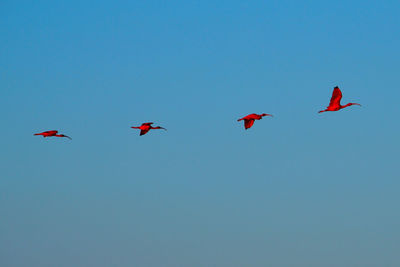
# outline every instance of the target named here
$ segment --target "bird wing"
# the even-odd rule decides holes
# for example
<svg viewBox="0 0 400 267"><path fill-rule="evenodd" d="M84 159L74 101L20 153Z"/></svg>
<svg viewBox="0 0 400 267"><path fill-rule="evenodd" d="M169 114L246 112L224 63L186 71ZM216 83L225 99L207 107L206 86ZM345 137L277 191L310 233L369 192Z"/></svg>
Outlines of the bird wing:
<svg viewBox="0 0 400 267"><path fill-rule="evenodd" d="M244 123L245 129L251 128L253 125L255 120L253 119L245 119Z"/></svg>
<svg viewBox="0 0 400 267"><path fill-rule="evenodd" d="M342 99L342 94L341 90L337 87L335 87L333 91L333 92L330 102L329 106L336 106L340 105L341 97Z"/></svg>
<svg viewBox="0 0 400 267"><path fill-rule="evenodd" d="M149 125L149 127L152 123L153 125L153 122L148 122L141 124L144 125Z"/></svg>
<svg viewBox="0 0 400 267"><path fill-rule="evenodd" d="M150 129L150 128L146 129L142 129L140 132L140 136L141 136L147 133Z"/></svg>
<svg viewBox="0 0 400 267"><path fill-rule="evenodd" d="M247 115L237 120L238 121L245 120L253 118L251 116L254 114L250 114L248 115Z"/></svg>

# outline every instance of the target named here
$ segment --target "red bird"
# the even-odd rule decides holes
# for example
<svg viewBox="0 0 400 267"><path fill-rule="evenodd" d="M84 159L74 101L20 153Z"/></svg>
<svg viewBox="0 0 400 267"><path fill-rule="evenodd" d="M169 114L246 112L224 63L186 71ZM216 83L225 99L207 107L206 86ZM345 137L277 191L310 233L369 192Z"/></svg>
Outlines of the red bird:
<svg viewBox="0 0 400 267"><path fill-rule="evenodd" d="M33 135L42 135L44 137L53 137L51 136L60 137L65 137L70 139L71 140L73 139L71 138L70 137L63 134L56 134L59 132L56 130L52 130L50 131L46 131L41 133L37 133Z"/></svg>
<svg viewBox="0 0 400 267"><path fill-rule="evenodd" d="M333 93L331 98L329 106L328 105L327 109L319 111L318 113L320 113L328 111L337 111L341 109L345 108L352 105L357 105L361 106L360 104L356 103L349 103L345 105L341 105L340 102L342 98L342 93L338 86L334 87Z"/></svg>
<svg viewBox="0 0 400 267"><path fill-rule="evenodd" d="M150 126L154 123L152 122L146 122L148 123L143 123L141 126L137 127L134 126L130 128L136 129L140 129L141 130L140 132L140 136L141 136L147 133L149 130L154 129L162 129L166 130L165 128L158 126L156 127Z"/></svg>
<svg viewBox="0 0 400 267"><path fill-rule="evenodd" d="M270 114L266 114L264 113L259 115L254 113L252 114L250 114L242 118L237 120L238 121L244 120L244 126L246 130L252 127L254 123L255 120L259 120L262 119L263 116L274 116Z"/></svg>

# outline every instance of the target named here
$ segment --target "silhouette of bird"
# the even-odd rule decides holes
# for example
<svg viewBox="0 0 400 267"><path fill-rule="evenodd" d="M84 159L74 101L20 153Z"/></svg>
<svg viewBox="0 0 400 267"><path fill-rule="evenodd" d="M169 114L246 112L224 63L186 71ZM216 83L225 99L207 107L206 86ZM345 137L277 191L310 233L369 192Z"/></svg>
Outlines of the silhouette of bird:
<svg viewBox="0 0 400 267"><path fill-rule="evenodd" d="M147 133L149 130L154 129L161 129L168 130L162 127L158 126L155 127L151 126L153 123L154 122L146 122L148 123L143 123L142 125L138 127L132 126L131 128L135 129L139 129L141 130L140 132L140 136L141 136Z"/></svg>
<svg viewBox="0 0 400 267"><path fill-rule="evenodd" d="M59 137L65 137L71 140L73 139L71 138L70 137L63 134L56 134L59 132L56 130L49 130L51 131L46 131L41 133L37 133L33 135L42 135L44 137L54 137L52 136Z"/></svg>
<svg viewBox="0 0 400 267"><path fill-rule="evenodd" d="M268 116L272 116L270 117L274 116L270 114L266 114L264 113L259 115L254 113L252 114L250 114L242 118L237 120L238 121L244 120L244 126L246 130L252 127L254 123L255 120L259 120L263 118L261 117Z"/></svg>
<svg viewBox="0 0 400 267"><path fill-rule="evenodd" d="M324 110L319 111L318 113L320 113L328 111L337 111L341 109L345 108L352 105L357 105L361 106L360 104L356 103L349 103L345 105L341 105L340 102L342 98L342 93L338 86L334 87L333 93L328 107Z"/></svg>

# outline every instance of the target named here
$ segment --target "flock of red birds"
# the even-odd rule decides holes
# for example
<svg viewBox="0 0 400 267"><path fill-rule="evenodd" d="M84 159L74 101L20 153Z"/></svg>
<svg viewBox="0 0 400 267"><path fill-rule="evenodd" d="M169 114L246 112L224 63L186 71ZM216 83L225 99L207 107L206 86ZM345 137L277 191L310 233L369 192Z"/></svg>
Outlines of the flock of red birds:
<svg viewBox="0 0 400 267"><path fill-rule="evenodd" d="M345 105L341 105L342 93L340 89L336 86L333 91L333 93L328 107L324 110L319 111L318 113L329 111L337 111L352 105L357 105L362 106L357 103L349 103ZM244 127L246 130L252 127L255 121L261 119L265 116L272 116L274 115L264 113L259 115L254 113L246 116L237 120L238 121L244 121ZM140 136L144 135L150 131L154 129L161 129L166 130L165 128L158 126L154 127L152 126L153 122L147 122L139 126L133 126L130 128L136 129L140 129ZM58 130L52 130L34 134L35 135L40 135L44 137L63 137L68 138L72 140L69 136L62 134L58 134Z"/></svg>

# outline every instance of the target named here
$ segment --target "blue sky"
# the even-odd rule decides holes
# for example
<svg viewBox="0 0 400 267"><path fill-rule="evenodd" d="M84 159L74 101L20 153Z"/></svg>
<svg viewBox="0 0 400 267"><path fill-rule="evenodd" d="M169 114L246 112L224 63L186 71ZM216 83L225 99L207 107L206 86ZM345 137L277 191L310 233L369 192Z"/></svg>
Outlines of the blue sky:
<svg viewBox="0 0 400 267"><path fill-rule="evenodd" d="M400 235L398 152L400 148L398 119L400 40L399 1L324 1L278 1L114 1L67 1L1 1L0 7L0 111L2 115L0 147L0 214L0 262L2 266L376 266L399 266L398 246ZM316 114L327 106L333 88L336 84L343 90L343 103L354 102L363 104L337 112ZM264 118L246 132L237 119L253 112L274 114L275 118ZM154 131L142 137L130 127L151 120L169 131ZM54 129L71 136L73 140L35 137L33 133Z"/></svg>

